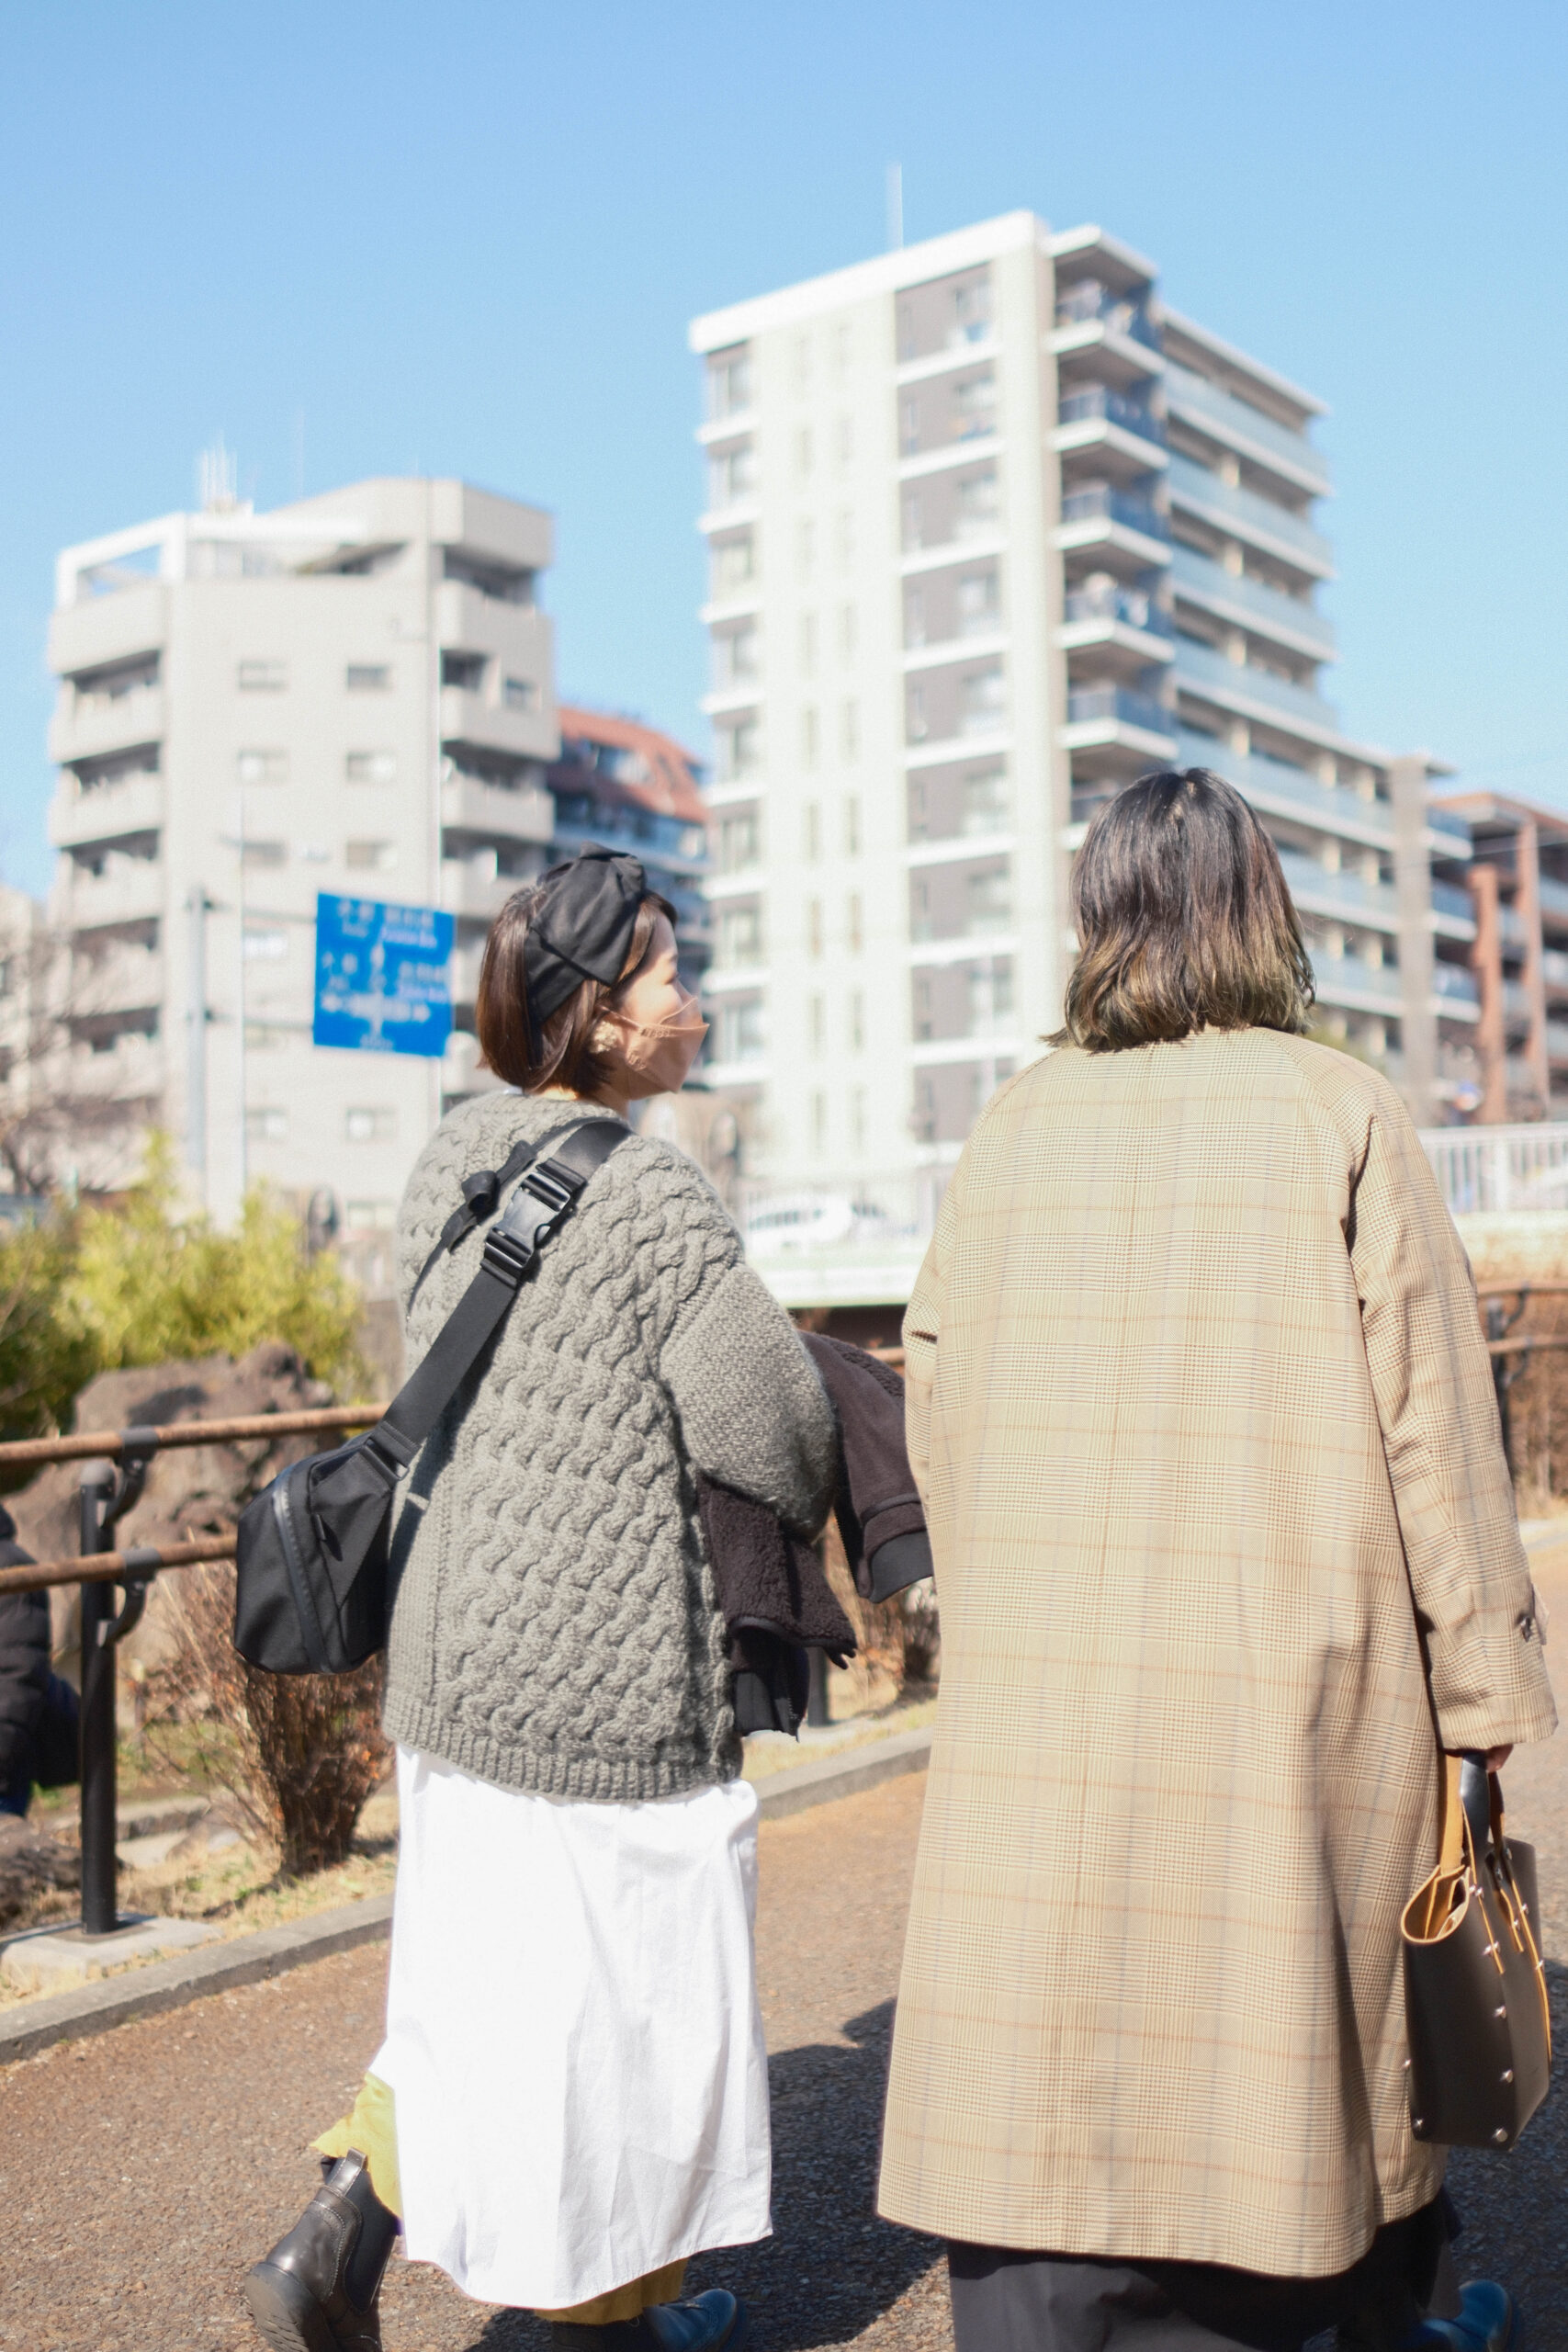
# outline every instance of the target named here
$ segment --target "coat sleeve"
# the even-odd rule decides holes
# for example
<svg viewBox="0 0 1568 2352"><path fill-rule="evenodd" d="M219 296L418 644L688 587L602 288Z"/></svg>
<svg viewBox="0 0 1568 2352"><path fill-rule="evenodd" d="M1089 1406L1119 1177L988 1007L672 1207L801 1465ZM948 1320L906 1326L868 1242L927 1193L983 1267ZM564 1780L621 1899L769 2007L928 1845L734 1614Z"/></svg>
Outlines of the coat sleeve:
<svg viewBox="0 0 1568 2352"><path fill-rule="evenodd" d="M688 1457L697 1472L763 1504L794 1531L814 1538L827 1518L836 1480L837 1425L821 1382L792 1322L743 1258L739 1238L705 1184L691 1203L692 1216L709 1219L715 1229L703 1237L703 1272L662 1340L659 1371L675 1408Z"/></svg>
<svg viewBox="0 0 1568 2352"><path fill-rule="evenodd" d="M1416 1610L1426 1639L1431 1690L1443 1747L1451 1751L1545 1738L1557 1722L1533 1589L1518 1531L1512 1485L1501 1444L1495 1393L1469 1263L1409 1117L1391 1092L1374 1110L1352 1196L1350 1239L1369 1368Z"/></svg>

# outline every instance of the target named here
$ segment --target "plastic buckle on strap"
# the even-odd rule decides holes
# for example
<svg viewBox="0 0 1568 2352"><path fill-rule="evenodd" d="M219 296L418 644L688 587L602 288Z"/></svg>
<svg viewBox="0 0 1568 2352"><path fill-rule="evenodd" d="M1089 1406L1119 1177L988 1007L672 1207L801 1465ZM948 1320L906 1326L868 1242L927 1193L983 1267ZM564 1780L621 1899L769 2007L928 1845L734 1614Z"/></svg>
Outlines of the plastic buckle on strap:
<svg viewBox="0 0 1568 2352"><path fill-rule="evenodd" d="M584 1181L560 1162L552 1159L538 1165L525 1177L522 1187L558 1216L569 1207L584 1187Z"/></svg>
<svg viewBox="0 0 1568 2352"><path fill-rule="evenodd" d="M518 1288L536 1256L536 1238L532 1235L525 1237L509 1232L503 1225L495 1228L487 1236L482 1253L482 1262L486 1270L501 1278L513 1289Z"/></svg>

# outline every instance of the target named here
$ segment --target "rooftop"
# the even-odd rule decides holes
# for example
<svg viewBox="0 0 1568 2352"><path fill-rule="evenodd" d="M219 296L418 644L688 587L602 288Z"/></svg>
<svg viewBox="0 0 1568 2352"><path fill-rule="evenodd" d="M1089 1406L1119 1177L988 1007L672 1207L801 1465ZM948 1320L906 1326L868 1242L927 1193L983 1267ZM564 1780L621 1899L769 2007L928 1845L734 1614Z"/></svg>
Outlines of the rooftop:
<svg viewBox="0 0 1568 2352"><path fill-rule="evenodd" d="M592 767L595 791L611 805L636 806L688 822L706 823L707 810L698 787L700 763L671 736L637 721L560 705L558 714L563 753L549 770L552 784L569 784L573 770Z"/></svg>

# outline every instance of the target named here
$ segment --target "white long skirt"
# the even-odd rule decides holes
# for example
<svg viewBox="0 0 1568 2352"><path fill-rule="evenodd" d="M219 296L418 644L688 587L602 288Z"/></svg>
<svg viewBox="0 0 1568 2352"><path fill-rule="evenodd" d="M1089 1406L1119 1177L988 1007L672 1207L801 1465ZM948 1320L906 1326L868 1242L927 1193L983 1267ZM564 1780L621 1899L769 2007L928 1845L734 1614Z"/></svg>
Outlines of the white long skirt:
<svg viewBox="0 0 1568 2352"><path fill-rule="evenodd" d="M743 1781L669 1800L634 1804L566 1802L496 1788L423 1755L399 1748L400 1846L385 2041L371 2069L394 2089L406 2255L441 2267L467 2294L495 2303L553 2310L602 2295L688 2255L770 2234L771 2158L765 2048L754 1980L757 1797Z"/></svg>

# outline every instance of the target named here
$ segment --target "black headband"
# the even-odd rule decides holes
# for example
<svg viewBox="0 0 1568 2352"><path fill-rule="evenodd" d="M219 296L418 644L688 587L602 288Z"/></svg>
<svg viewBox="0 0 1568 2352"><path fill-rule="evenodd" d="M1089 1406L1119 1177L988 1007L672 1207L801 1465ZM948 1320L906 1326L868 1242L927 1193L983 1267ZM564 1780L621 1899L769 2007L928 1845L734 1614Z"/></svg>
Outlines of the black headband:
<svg viewBox="0 0 1568 2352"><path fill-rule="evenodd" d="M547 870L539 880L540 899L529 922L523 949L527 1005L535 1035L586 978L612 986L621 980L640 904L649 892L641 861L592 845L570 861Z"/></svg>

